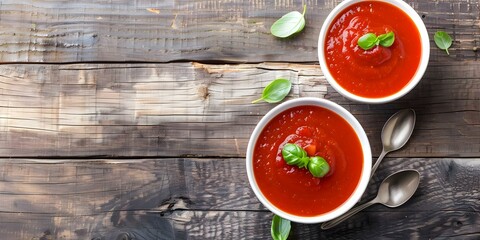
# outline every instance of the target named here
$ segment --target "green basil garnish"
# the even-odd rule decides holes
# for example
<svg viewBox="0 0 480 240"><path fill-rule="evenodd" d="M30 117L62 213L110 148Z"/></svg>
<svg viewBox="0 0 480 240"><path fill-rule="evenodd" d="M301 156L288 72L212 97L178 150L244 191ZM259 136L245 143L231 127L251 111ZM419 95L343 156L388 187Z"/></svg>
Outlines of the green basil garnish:
<svg viewBox="0 0 480 240"><path fill-rule="evenodd" d="M280 38L285 38L290 36L303 30L303 29L305 25L305 21L306 5L304 5L303 13L301 13L297 11L293 11L286 14L279 19L272 25L270 30L272 34L273 35Z"/></svg>
<svg viewBox="0 0 480 240"><path fill-rule="evenodd" d="M288 238L291 228L291 222L276 215L274 215L272 220L271 229L271 234L273 239L276 240L285 240Z"/></svg>
<svg viewBox="0 0 480 240"><path fill-rule="evenodd" d="M262 93L262 97L254 101L252 101L252 103L256 103L261 101L263 100L269 103L274 103L282 101L288 94L290 92L291 88L291 83L289 80L285 79L276 79L268 84L264 89Z"/></svg>
<svg viewBox="0 0 480 240"><path fill-rule="evenodd" d="M287 164L296 166L300 168L304 168L307 167L310 172L313 176L318 178L323 177L328 173L330 169L329 165L324 158L316 156L310 158L307 153L303 148L296 144L288 143L284 145L282 151L282 155Z"/></svg>
<svg viewBox="0 0 480 240"><path fill-rule="evenodd" d="M359 47L365 50L368 50L374 47L379 45L384 47L388 47L392 46L395 40L395 36L394 32L387 32L389 33L382 34L377 37L374 33L368 33L364 35L358 39L357 43Z"/></svg>
<svg viewBox="0 0 480 240"><path fill-rule="evenodd" d="M358 39L358 44L362 49L367 50L371 49L372 48L376 45L377 40L377 36L375 34L371 33L367 33Z"/></svg>
<svg viewBox="0 0 480 240"><path fill-rule="evenodd" d="M437 31L434 36L434 41L437 47L441 49L446 51L447 55L449 55L449 51L448 50L452 44L452 39L449 34L443 31Z"/></svg>
<svg viewBox="0 0 480 240"><path fill-rule="evenodd" d="M384 47L389 47L394 44L395 36L393 32L389 32L385 34L383 34L378 36L379 45L383 46Z"/></svg>
<svg viewBox="0 0 480 240"><path fill-rule="evenodd" d="M329 164L327 163L325 159L321 157L316 156L311 158L310 157L310 162L308 164L308 168L311 174L315 177L323 177L329 172L330 168Z"/></svg>
<svg viewBox="0 0 480 240"><path fill-rule="evenodd" d="M301 147L295 144L290 143L286 143L288 144L285 144L282 150L282 154L284 159L288 165L294 165L300 167L298 168L302 168L306 167L310 159L309 158L306 151Z"/></svg>

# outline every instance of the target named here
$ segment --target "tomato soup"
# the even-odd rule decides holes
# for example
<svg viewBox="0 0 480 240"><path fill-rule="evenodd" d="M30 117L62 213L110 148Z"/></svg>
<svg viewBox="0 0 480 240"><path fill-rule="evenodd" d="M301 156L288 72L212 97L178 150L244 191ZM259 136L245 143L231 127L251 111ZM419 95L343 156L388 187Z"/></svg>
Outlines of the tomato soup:
<svg viewBox="0 0 480 240"><path fill-rule="evenodd" d="M326 213L338 207L350 197L359 183L363 166L363 154L360 141L353 128L342 117L327 109L316 106L299 106L287 110L278 115L269 122L258 137L253 154L253 171L255 179L260 190L269 201L278 208L286 212L299 216L314 216ZM316 178L305 168L287 165L283 158L281 151L285 143L295 143L304 148L310 156L321 156L330 164L330 170L327 175L322 178Z"/></svg>
<svg viewBox="0 0 480 240"><path fill-rule="evenodd" d="M355 95L368 98L378 98L390 96L398 92L409 83L416 72L420 63L421 53L421 41L419 31L408 15L398 8L388 3L376 1L365 1L354 4L346 9L335 18L328 30L324 48L327 67L331 74L342 88ZM392 46L388 47L377 46L368 50L364 50L358 46L358 39L366 33L373 33L378 36L390 32L394 32L395 40Z"/></svg>

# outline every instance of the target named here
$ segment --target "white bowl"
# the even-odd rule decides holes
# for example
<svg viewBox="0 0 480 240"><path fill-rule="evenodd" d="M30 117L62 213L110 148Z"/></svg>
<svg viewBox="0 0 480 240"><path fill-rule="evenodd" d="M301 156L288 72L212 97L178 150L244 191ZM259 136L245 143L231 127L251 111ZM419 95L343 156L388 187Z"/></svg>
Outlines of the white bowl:
<svg viewBox="0 0 480 240"><path fill-rule="evenodd" d="M330 85L338 92L345 97L351 100L371 104L377 104L390 102L400 98L412 90L420 81L428 65L430 52L430 42L427 30L421 18L413 8L402 0L378 0L378 1L392 4L404 12L411 18L419 31L421 43L421 52L420 63L416 72L409 83L399 91L392 95L379 98L369 98L356 95L348 91L338 84L330 72L327 66L325 57L324 48L327 31L335 18L345 9L354 4L365 1L363 0L347 0L343 1L333 9L327 17L323 24L319 35L318 46L318 53L319 61L322 71Z"/></svg>
<svg viewBox="0 0 480 240"><path fill-rule="evenodd" d="M366 188L370 178L372 163L372 159L370 145L368 139L364 130L354 116L341 106L328 100L316 98L297 98L299 99L290 100L283 103L270 110L260 121L255 128L250 138L247 149L246 158L246 168L249 182L252 189L256 196L264 206L277 215L283 218L294 222L303 223L318 223L328 221L341 215L353 207L360 199ZM274 117L288 109L299 106L312 106L312 105L327 109L335 113L345 119L354 130L361 144L364 159L360 180L353 192L345 202L335 209L327 213L311 217L299 216L288 213L278 208L269 201L267 199L260 190L255 179L253 171L253 156L256 143L259 136L264 128Z"/></svg>

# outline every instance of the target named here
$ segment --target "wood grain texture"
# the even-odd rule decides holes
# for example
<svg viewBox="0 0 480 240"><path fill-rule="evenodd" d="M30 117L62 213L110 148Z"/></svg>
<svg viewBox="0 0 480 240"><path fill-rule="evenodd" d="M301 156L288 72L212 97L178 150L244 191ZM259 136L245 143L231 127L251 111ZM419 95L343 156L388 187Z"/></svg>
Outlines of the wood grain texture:
<svg viewBox="0 0 480 240"><path fill-rule="evenodd" d="M373 198L381 181L389 174L400 169L413 168L422 172L419 190L404 206L392 209L377 205L367 209L331 230L321 231L319 225L293 224L292 239L480 239L480 67L480 0L407 1L423 19L431 36L438 30L445 30L455 39L449 56L435 47L432 38L430 63L423 80L410 94L393 103L378 105L358 104L345 99L329 87L317 63L317 40L323 20L341 0L316 1L238 0L181 0L169 1L147 0L72 1L56 0L1 0L0 5L0 164L0 239L84 239L99 240L122 239L269 239L272 214L256 198L247 181L244 158L248 139L256 124L274 105L249 103L260 95L264 86L275 78L289 78L293 83L293 89L287 99L309 96L330 99L340 104L356 116L367 132L375 157L381 152L380 131L387 118L401 108L414 108L418 114L414 135L403 149L393 153L383 161L362 198L362 202ZM304 2L307 6L307 25L303 32L291 39L277 40L269 32L270 25L285 13L301 9Z"/></svg>
<svg viewBox="0 0 480 240"><path fill-rule="evenodd" d="M216 159L167 158L163 159L134 159L130 161L108 160L85 161L59 160L36 160L28 159L2 160L0 168L0 236L4 239L75 239L203 239L250 238L265 239L269 237L271 213L259 203L248 185L244 160L240 158ZM318 225L293 224L293 239L348 239L355 238L370 239L375 237L394 238L398 236L409 238L457 238L474 239L479 236L480 210L478 203L480 199L480 159L416 158L386 158L381 165L364 196L364 201L373 198L382 179L394 171L410 168L418 169L421 174L420 187L411 200L399 208L391 209L378 205L372 207L358 214L337 227L327 231L321 231Z"/></svg>
<svg viewBox="0 0 480 240"><path fill-rule="evenodd" d="M315 1L285 1L263 0L248 1L230 0L223 1L205 0L190 1L186 0L169 1L139 0L92 1L88 0L73 1L53 0L3 0L0 6L0 62L93 62L104 61L113 62L136 61L149 62L192 61L222 61L245 62L280 61L289 62L316 62L318 35L325 17L341 0ZM455 40L449 56L435 47L432 40L432 61L452 58L459 60L478 60L480 43L480 13L479 0L453 0L425 1L417 0L408 2L422 17L431 36L438 30L446 30ZM305 29L297 38L284 40L274 38L269 31L271 24L285 13L295 10L301 11L303 2L308 6Z"/></svg>
<svg viewBox="0 0 480 240"><path fill-rule="evenodd" d="M110 239L129 240L138 239L143 240L202 239L271 239L270 230L271 219L273 215L269 212L233 211L210 211L178 210L167 216L153 212L137 211L121 211L113 213L96 214L88 216L57 216L53 214L20 214L0 213L0 219L10 219L10 221L0 220L0 225L5 228L0 229L3 239L66 240L105 240ZM391 211L364 213L365 217L355 216L354 221L347 226L340 226L323 232L318 224L309 225L293 223L289 239L309 240L322 239L339 239L343 240L358 239L451 239L474 240L479 239L480 235L478 228L478 213L459 211L436 212L432 211L407 211L399 212ZM424 225L418 226L421 221Z"/></svg>
<svg viewBox="0 0 480 240"><path fill-rule="evenodd" d="M250 102L258 97L266 84L276 78L281 77L291 79L295 85L291 96L324 96L328 89L317 65L269 64L243 65L207 65L195 63L147 65L143 64L123 65L96 64L92 65L25 65L3 66L0 70L1 106L0 119L2 128L0 156L80 156L103 155L128 156L176 156L180 155L215 156L242 156L253 127L272 106L265 104L254 105Z"/></svg>
<svg viewBox="0 0 480 240"><path fill-rule="evenodd" d="M264 86L275 78L287 78L293 82L293 89L287 99L309 96L329 99L338 103L355 115L363 126L370 140L374 155L381 152L380 133L383 125L390 115L400 109L409 107L415 109L418 115L416 129L410 142L403 150L395 152L393 156L423 157L478 157L480 150L480 62L465 62L432 63L420 84L407 96L390 104L368 105L351 102L343 98L328 85L318 65L277 63L226 65L191 63L147 64L82 64L60 65L4 65L0 67L0 156L8 157L117 156L244 156L249 137L258 121L275 105L263 103L251 105L251 101L259 97Z"/></svg>

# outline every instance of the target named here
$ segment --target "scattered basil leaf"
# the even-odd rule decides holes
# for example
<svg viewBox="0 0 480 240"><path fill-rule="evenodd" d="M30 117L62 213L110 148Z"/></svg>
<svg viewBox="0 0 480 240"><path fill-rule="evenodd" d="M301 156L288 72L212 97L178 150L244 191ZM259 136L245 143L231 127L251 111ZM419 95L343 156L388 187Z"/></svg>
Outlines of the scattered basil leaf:
<svg viewBox="0 0 480 240"><path fill-rule="evenodd" d="M271 231L272 238L275 240L285 240L288 238L291 228L291 222L276 215L274 215L272 220Z"/></svg>
<svg viewBox="0 0 480 240"><path fill-rule="evenodd" d="M290 165L299 166L297 167L302 168L306 167L310 160L306 151L301 147L296 144L288 143L286 144L285 144L282 150L282 155L287 164Z"/></svg>
<svg viewBox="0 0 480 240"><path fill-rule="evenodd" d="M438 48L439 48L446 51L447 55L449 55L449 51L448 50L452 44L452 39L449 34L443 31L437 31L434 36L434 40Z"/></svg>
<svg viewBox="0 0 480 240"><path fill-rule="evenodd" d="M329 172L330 168L329 164L327 163L325 159L321 157L316 156L310 158L310 162L308 164L308 168L311 174L315 177L320 178L318 177L323 177Z"/></svg>
<svg viewBox="0 0 480 240"><path fill-rule="evenodd" d="M393 32L387 32L389 33L382 34L377 37L374 33L367 33L358 39L357 43L362 49L367 50L368 50L376 46L380 45L384 47L389 47L394 44L395 36Z"/></svg>
<svg viewBox="0 0 480 240"><path fill-rule="evenodd" d="M372 48L376 45L378 39L377 38L375 34L371 33L367 33L358 39L358 42L357 42L360 47L365 50L368 50Z"/></svg>
<svg viewBox="0 0 480 240"><path fill-rule="evenodd" d="M305 25L305 21L306 5L304 5L303 13L301 13L297 11L293 11L288 13L284 15L279 19L271 26L270 30L272 34L273 35L280 38L285 38L290 36L303 30L303 29Z"/></svg>
<svg viewBox="0 0 480 240"><path fill-rule="evenodd" d="M264 89L262 95L262 97L254 101L252 101L252 103L256 103L261 101L263 100L269 103L274 103L282 101L288 94L290 92L291 88L291 83L289 80L285 79L276 79L268 84Z"/></svg>
<svg viewBox="0 0 480 240"><path fill-rule="evenodd" d="M394 32L387 32L389 33L382 34L378 36L379 44L380 45L384 47L389 47L394 44L395 36Z"/></svg>

